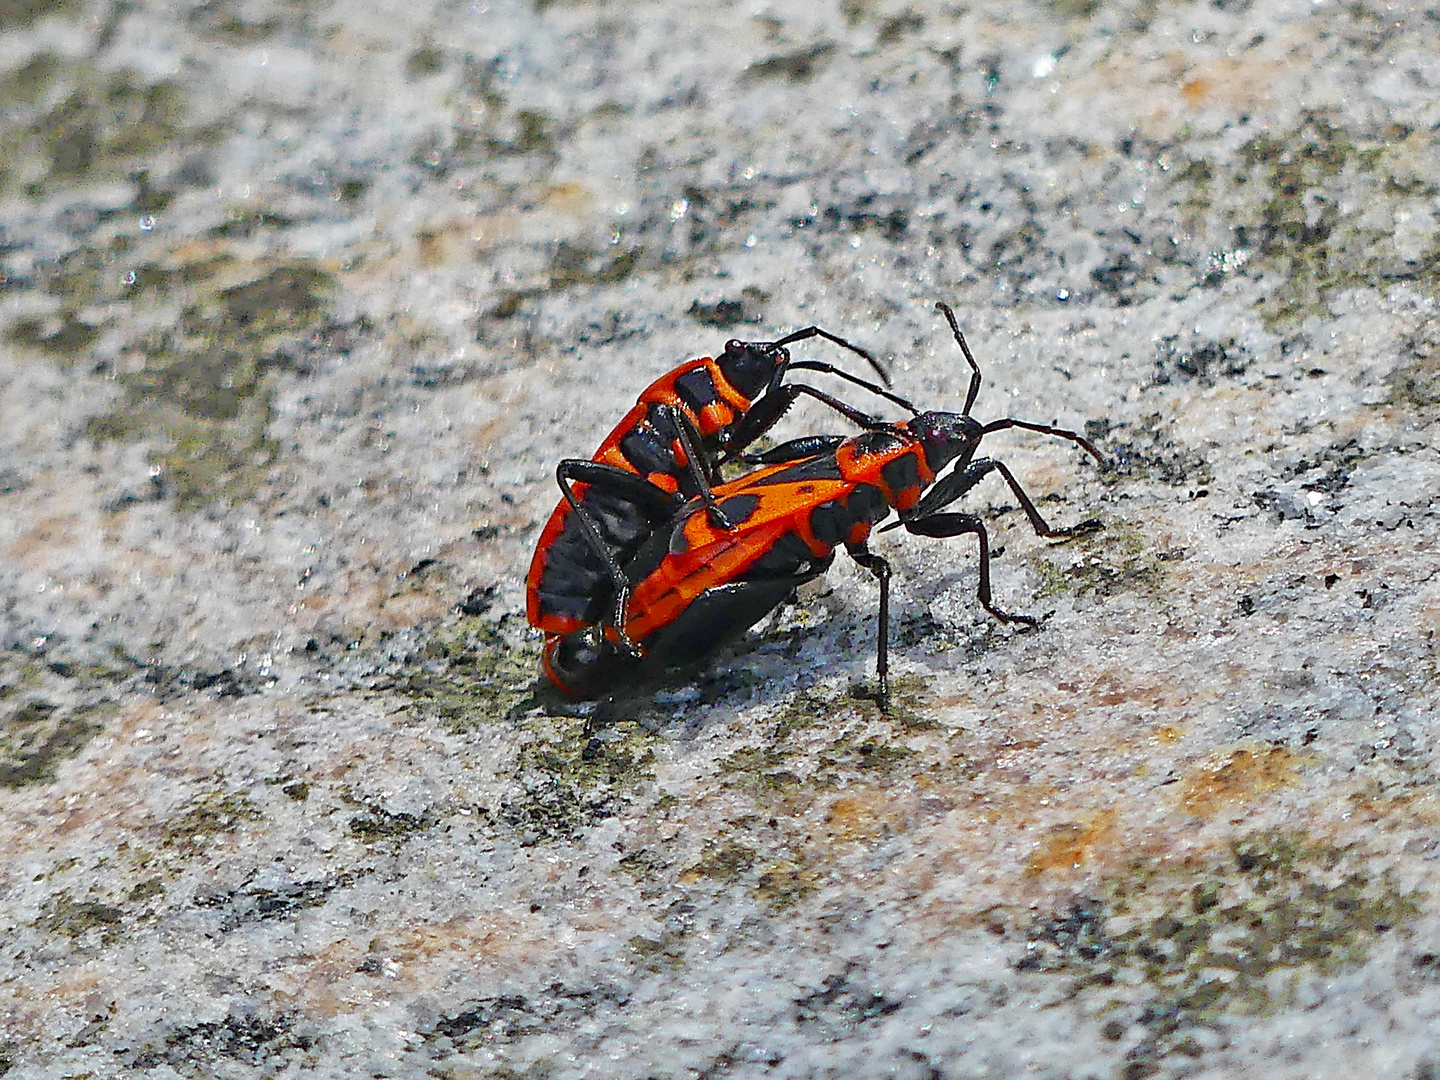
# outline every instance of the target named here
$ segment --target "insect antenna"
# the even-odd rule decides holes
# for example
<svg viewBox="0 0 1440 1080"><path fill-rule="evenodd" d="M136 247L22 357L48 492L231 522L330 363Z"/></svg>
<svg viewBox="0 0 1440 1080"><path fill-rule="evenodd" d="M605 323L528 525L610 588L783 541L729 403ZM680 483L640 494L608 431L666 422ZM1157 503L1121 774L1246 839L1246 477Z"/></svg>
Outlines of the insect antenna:
<svg viewBox="0 0 1440 1080"><path fill-rule="evenodd" d="M982 378L980 370L959 327L952 309L943 302L937 301L936 306L945 316L952 330L954 336L972 370L972 375L962 415L969 415L980 389Z"/></svg>
<svg viewBox="0 0 1440 1080"><path fill-rule="evenodd" d="M781 348L799 341L818 336L864 358L876 372L887 387L891 385L889 373L869 351L817 326L810 326L793 332L770 344L770 348Z"/></svg>

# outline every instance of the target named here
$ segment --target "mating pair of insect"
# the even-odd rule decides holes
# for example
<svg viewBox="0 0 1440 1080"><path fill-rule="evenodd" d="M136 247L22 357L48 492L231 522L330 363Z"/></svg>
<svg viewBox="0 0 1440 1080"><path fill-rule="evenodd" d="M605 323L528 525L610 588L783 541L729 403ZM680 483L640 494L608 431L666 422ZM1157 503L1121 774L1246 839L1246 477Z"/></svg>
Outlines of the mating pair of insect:
<svg viewBox="0 0 1440 1080"><path fill-rule="evenodd" d="M771 342L728 342L720 357L689 360L650 385L590 460L564 459L555 473L563 498L542 531L527 579L527 619L546 634L543 661L548 678L569 695L594 698L631 681L649 680L669 666L696 662L744 632L830 566L839 546L879 581L877 676L880 707L888 702L889 563L866 546L872 530L894 512L896 520L885 526L932 538L974 535L979 545L978 600L998 620L1035 624L1035 617L1007 612L991 601L989 536L980 517L947 509L993 471L1005 480L1039 536L1060 540L1099 529L1098 520L1052 529L1004 463L974 456L985 435L1013 427L1067 439L1104 464L1096 447L1077 432L1009 417L982 424L969 415L981 385L981 373L949 306L938 303L972 372L962 412L922 412L888 389L890 377L869 352L813 325ZM817 435L791 440L759 455L746 452L803 395L820 401L863 429L853 436ZM786 383L787 374L802 370L834 375L910 412L910 420L882 421L808 384ZM879 375L884 387L817 360L792 361L788 346L818 336L864 358ZM721 467L735 459L759 467L736 480L722 481Z"/></svg>

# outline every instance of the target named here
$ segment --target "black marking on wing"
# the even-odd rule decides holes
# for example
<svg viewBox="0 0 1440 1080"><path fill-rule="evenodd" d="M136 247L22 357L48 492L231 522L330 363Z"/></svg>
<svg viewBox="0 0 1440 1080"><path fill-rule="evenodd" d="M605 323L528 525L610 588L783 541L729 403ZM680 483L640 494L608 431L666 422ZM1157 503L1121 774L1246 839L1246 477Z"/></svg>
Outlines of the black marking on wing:
<svg viewBox="0 0 1440 1080"><path fill-rule="evenodd" d="M717 508L733 526L739 526L751 518L761 503L761 497L757 495L741 493L727 497L718 502Z"/></svg>
<svg viewBox="0 0 1440 1080"><path fill-rule="evenodd" d="M826 454L799 461L757 482L756 487L812 481L837 481L845 479L833 454Z"/></svg>
<svg viewBox="0 0 1440 1080"><path fill-rule="evenodd" d="M746 571L747 576L758 577L790 575L801 571L817 560L807 543L796 533L786 533L779 537L766 553L753 563Z"/></svg>

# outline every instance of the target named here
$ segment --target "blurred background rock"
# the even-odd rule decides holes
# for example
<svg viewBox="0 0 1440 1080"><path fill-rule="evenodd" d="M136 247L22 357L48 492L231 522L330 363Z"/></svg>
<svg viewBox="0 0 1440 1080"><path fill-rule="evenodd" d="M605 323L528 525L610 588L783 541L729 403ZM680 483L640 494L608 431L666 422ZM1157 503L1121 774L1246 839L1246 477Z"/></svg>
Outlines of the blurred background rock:
<svg viewBox="0 0 1440 1080"><path fill-rule="evenodd" d="M1422 5L1324 2L774 3L0 3L0 913L0 1071L13 1076L1009 1076L1434 1075L1437 984L1434 853L1440 369L1436 312L1440 26ZM560 457L588 455L646 384L685 358L817 323L890 357L899 391L930 408L956 408L966 373L932 304L953 303L988 379L976 411L1082 427L1114 458L1105 474L1038 438L994 440L1055 521L1101 516L1105 532L1066 546L1037 541L999 483L971 498L994 523L999 601L1054 616L1038 634L995 625L975 603L973 550L891 534L879 548L895 563L897 712L887 719L856 690L874 666L874 584L847 564L703 673L643 705L657 732L623 726L598 761L581 760L580 727L536 681L535 644L520 615L525 570ZM832 430L833 414L800 409L783 432Z"/></svg>

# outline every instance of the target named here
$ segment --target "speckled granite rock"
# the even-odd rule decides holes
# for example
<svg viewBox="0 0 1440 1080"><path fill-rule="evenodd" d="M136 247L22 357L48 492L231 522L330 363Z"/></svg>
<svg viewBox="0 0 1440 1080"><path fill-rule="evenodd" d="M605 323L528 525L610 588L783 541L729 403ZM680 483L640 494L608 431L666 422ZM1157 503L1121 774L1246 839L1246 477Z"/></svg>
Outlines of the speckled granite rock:
<svg viewBox="0 0 1440 1080"><path fill-rule="evenodd" d="M1420 4L1249 3L733 4L12 3L0 5L0 909L0 1072L8 1076L785 1077L1431 1077L1440 1072L1440 907L1436 879L1440 330L1437 314L1440 28ZM895 566L897 708L882 717L863 691L874 657L874 583L845 562L707 671L656 696L589 761L577 720L538 682L521 582L560 456L589 453L645 383L686 357L817 322L892 357L898 390L932 407L955 408L966 380L934 300L953 302L987 375L977 410L1084 428L1115 461L1101 473L1064 445L1015 432L993 441L1056 522L1100 516L1104 532L1066 545L1038 541L998 481L970 499L993 523L999 601L1053 616L1036 632L995 624L975 602L974 546L888 534L876 544ZM834 430L832 414L799 408L785 431Z"/></svg>

